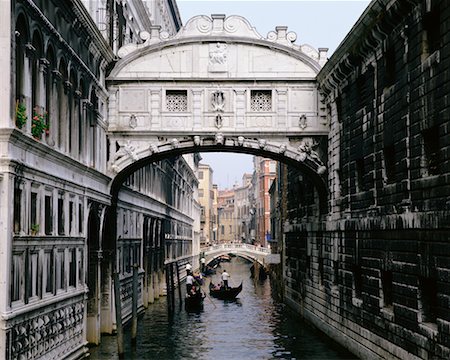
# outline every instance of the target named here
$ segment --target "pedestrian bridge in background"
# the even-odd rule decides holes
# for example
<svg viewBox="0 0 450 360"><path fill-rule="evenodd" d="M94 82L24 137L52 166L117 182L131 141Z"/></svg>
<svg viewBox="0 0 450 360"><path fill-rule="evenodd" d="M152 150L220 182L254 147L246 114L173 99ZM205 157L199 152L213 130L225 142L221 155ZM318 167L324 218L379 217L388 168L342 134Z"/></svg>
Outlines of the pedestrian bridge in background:
<svg viewBox="0 0 450 360"><path fill-rule="evenodd" d="M269 263L268 260L272 254L270 252L270 248L262 247L249 244L237 243L228 243L222 244L215 245L208 247L202 248L207 265L216 258L230 253L241 257L253 262L256 261L265 266Z"/></svg>

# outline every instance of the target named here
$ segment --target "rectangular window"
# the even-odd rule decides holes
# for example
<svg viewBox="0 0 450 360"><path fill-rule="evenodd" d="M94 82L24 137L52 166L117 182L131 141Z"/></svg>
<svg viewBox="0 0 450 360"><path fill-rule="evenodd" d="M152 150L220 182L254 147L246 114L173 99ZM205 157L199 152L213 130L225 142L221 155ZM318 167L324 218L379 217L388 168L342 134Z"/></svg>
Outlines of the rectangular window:
<svg viewBox="0 0 450 360"><path fill-rule="evenodd" d="M204 190L203 189L199 189L198 191L199 193L199 197L204 197Z"/></svg>
<svg viewBox="0 0 450 360"><path fill-rule="evenodd" d="M37 297L38 295L39 284L38 267L38 253L34 252L29 254L28 258L28 262L27 281L26 280L27 288L27 301L29 297L30 298Z"/></svg>
<svg viewBox="0 0 450 360"><path fill-rule="evenodd" d="M22 207L22 190L20 187L20 185L16 179L14 191L14 212L13 216L14 226L14 233L16 234L20 233L21 227L22 223L21 225L22 213L21 215Z"/></svg>
<svg viewBox="0 0 450 360"><path fill-rule="evenodd" d="M44 208L45 216L45 233L46 235L50 235L52 234L53 222L53 197L50 195L45 195L44 204L45 210Z"/></svg>
<svg viewBox="0 0 450 360"><path fill-rule="evenodd" d="M384 271L384 269L381 273L381 279L383 294L383 299L384 307L391 307L392 305L392 288L393 276L392 271Z"/></svg>
<svg viewBox="0 0 450 360"><path fill-rule="evenodd" d="M425 37L423 45L423 51L424 55L430 55L436 51L440 49L441 33L440 28L441 24L440 13L438 9L433 9L433 10L424 14L422 22L423 24L423 29L425 33Z"/></svg>
<svg viewBox="0 0 450 360"><path fill-rule="evenodd" d="M64 215L64 200L61 194L60 197L58 199L58 216L57 220L58 224L58 235L64 235L64 220L65 222Z"/></svg>
<svg viewBox="0 0 450 360"><path fill-rule="evenodd" d="M435 278L424 277L420 276L418 280L419 289L420 293L420 308L422 316L422 322L428 322L435 323L437 318L438 302L437 282Z"/></svg>
<svg viewBox="0 0 450 360"><path fill-rule="evenodd" d="M201 181L203 178L203 171L199 171L198 177Z"/></svg>
<svg viewBox="0 0 450 360"><path fill-rule="evenodd" d="M69 201L69 226L68 233L69 235L73 232L74 228L74 212L75 210L74 203L73 201Z"/></svg>
<svg viewBox="0 0 450 360"><path fill-rule="evenodd" d="M436 175L440 173L440 148L439 133L437 125L430 128L422 131L423 141L423 160L425 164L425 175Z"/></svg>
<svg viewBox="0 0 450 360"><path fill-rule="evenodd" d="M64 250L60 250L57 252L56 261L56 288L57 290L66 288L65 287L65 255Z"/></svg>
<svg viewBox="0 0 450 360"><path fill-rule="evenodd" d="M31 192L30 207L30 219L31 229L37 229L38 223L38 207L37 203L38 195L36 192Z"/></svg>
<svg viewBox="0 0 450 360"><path fill-rule="evenodd" d="M272 111L272 91L270 90L251 90L250 109L255 112L267 112Z"/></svg>
<svg viewBox="0 0 450 360"><path fill-rule="evenodd" d="M392 145L384 147L383 152L384 158L384 162L385 180L387 183L391 183L395 181L395 149L394 145Z"/></svg>
<svg viewBox="0 0 450 360"><path fill-rule="evenodd" d="M23 264L23 253L18 254L13 254L12 262L11 277L11 302L15 301L22 300L23 294L23 275L24 271Z"/></svg>
<svg viewBox="0 0 450 360"><path fill-rule="evenodd" d="M78 267L78 281L80 285L83 285L84 283L83 271L84 271L83 267L84 261L84 257L83 250L81 249L79 250ZM120 274L120 269L118 269L118 270ZM120 267L120 262L119 265Z"/></svg>
<svg viewBox="0 0 450 360"><path fill-rule="evenodd" d="M166 110L169 112L187 112L188 108L187 103L187 90L166 90Z"/></svg>
<svg viewBox="0 0 450 360"><path fill-rule="evenodd" d="M75 287L76 285L76 268L77 264L76 259L76 249L70 249L69 254L70 254L69 257L69 286L71 286Z"/></svg>
<svg viewBox="0 0 450 360"><path fill-rule="evenodd" d="M83 213L83 205L80 203L79 202L78 209L78 230L79 234L82 234L83 232L83 218L84 214Z"/></svg>
<svg viewBox="0 0 450 360"><path fill-rule="evenodd" d="M54 257L53 252L51 249L50 251L46 251L44 254L45 268L45 291L48 293L53 293L54 291Z"/></svg>

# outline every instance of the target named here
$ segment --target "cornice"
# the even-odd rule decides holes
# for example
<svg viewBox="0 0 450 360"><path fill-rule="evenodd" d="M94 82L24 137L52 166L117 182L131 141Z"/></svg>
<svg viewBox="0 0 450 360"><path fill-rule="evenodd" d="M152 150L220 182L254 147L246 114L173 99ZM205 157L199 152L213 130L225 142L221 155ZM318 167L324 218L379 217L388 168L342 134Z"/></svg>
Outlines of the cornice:
<svg viewBox="0 0 450 360"><path fill-rule="evenodd" d="M373 0L366 9L324 66L317 75L317 78L321 91L328 94L340 84L345 78L351 74L355 67L367 58L373 55L377 48L382 47L384 42L399 24L399 19L404 18L404 14L409 12L412 7L420 4L420 0Z"/></svg>

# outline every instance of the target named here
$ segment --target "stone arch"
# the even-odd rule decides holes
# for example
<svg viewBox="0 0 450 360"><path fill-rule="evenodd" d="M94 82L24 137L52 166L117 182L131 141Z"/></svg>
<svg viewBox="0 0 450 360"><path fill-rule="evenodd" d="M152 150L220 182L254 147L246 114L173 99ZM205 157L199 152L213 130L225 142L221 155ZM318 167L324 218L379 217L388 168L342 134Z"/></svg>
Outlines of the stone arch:
<svg viewBox="0 0 450 360"><path fill-rule="evenodd" d="M16 83L15 87L16 95L16 102L19 103L24 101L25 93L25 77L24 79L25 71L25 46L29 40L29 35L28 31L29 27L27 18L21 10L16 19L15 32L15 71Z"/></svg>
<svg viewBox="0 0 450 360"><path fill-rule="evenodd" d="M213 255L209 260L208 258L206 263L207 265L214 261L216 259L224 255L226 255L230 253L242 258L248 261L252 262L257 261L260 265L264 266L265 265L264 262L256 257L253 257L249 255L241 253L242 252L236 251L224 251Z"/></svg>
<svg viewBox="0 0 450 360"><path fill-rule="evenodd" d="M229 136L225 137L219 133L214 137L202 137L198 136L188 137L179 140L175 138L158 145L152 144L142 147L135 146L131 143L127 143L118 150L110 163L110 169L113 180L111 184L111 192L114 197L125 178L130 174L147 163L178 155L196 152L232 152L267 157L293 166L312 178L317 190L319 198L319 206L321 213L325 213L327 209L327 196L326 169L317 154L310 150L299 148L295 148L278 143L272 143L264 139L253 139Z"/></svg>

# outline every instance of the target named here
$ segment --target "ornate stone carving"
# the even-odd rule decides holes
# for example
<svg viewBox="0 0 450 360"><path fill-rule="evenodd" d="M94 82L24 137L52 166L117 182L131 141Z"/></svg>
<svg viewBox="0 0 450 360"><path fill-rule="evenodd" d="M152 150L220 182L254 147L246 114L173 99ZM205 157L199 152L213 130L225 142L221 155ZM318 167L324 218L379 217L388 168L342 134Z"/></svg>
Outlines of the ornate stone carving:
<svg viewBox="0 0 450 360"><path fill-rule="evenodd" d="M194 136L194 145L196 146L200 146L202 142L201 139L201 137L197 135L198 136Z"/></svg>
<svg viewBox="0 0 450 360"><path fill-rule="evenodd" d="M302 114L299 119L299 126L301 130L304 130L307 126L307 118L305 114Z"/></svg>
<svg viewBox="0 0 450 360"><path fill-rule="evenodd" d="M243 146L244 144L244 140L246 139L242 136L239 136L237 140L237 142L239 146Z"/></svg>
<svg viewBox="0 0 450 360"><path fill-rule="evenodd" d="M279 152L280 154L284 154L285 153L287 148L286 145L282 144L279 148Z"/></svg>
<svg viewBox="0 0 450 360"><path fill-rule="evenodd" d="M160 152L159 151L159 149L157 145L155 144L150 144L149 146L149 150L152 154Z"/></svg>
<svg viewBox="0 0 450 360"><path fill-rule="evenodd" d="M299 155L303 157L303 153L305 158L309 157L321 167L325 167L318 153L314 150L318 145L318 144L314 139L310 138L304 138L301 142L298 148L298 150L301 154ZM303 161L305 160L300 160Z"/></svg>
<svg viewBox="0 0 450 360"><path fill-rule="evenodd" d="M178 139L174 138L173 138L170 143L171 143L172 148L175 149L179 147L179 143Z"/></svg>
<svg viewBox="0 0 450 360"><path fill-rule="evenodd" d="M137 127L137 117L133 114L132 114L129 119L129 124L130 128L134 129L135 128Z"/></svg>
<svg viewBox="0 0 450 360"><path fill-rule="evenodd" d="M135 146L129 141L128 140L125 144L119 142L119 146L120 146L119 150L115 153L112 159L112 163L116 162L125 156L130 156L135 162L138 158L136 152Z"/></svg>
<svg viewBox="0 0 450 360"><path fill-rule="evenodd" d="M222 43L217 43L210 48L209 55L209 60L208 71L213 72L223 72L227 71L227 45Z"/></svg>
<svg viewBox="0 0 450 360"><path fill-rule="evenodd" d="M259 139L258 141L258 145L261 149L265 149L266 145L267 145L267 141L264 139Z"/></svg>
<svg viewBox="0 0 450 360"><path fill-rule="evenodd" d="M223 120L221 115L219 114L217 114L215 118L215 126L219 129L221 128L223 124Z"/></svg>
<svg viewBox="0 0 450 360"><path fill-rule="evenodd" d="M222 133L216 133L215 138L215 143L218 145L223 145L224 143L224 138Z"/></svg>
<svg viewBox="0 0 450 360"><path fill-rule="evenodd" d="M219 90L216 91L211 94L211 103L213 111L222 112L224 112L225 102L225 96L223 92Z"/></svg>
<svg viewBox="0 0 450 360"><path fill-rule="evenodd" d="M28 319L12 326L9 331L10 345L10 351L9 358L14 359L20 359L39 358L47 356L53 350L58 348L59 353L63 353L83 344L84 316L84 307L83 303L76 303L56 310L50 309L41 310L37 316L28 317Z"/></svg>

